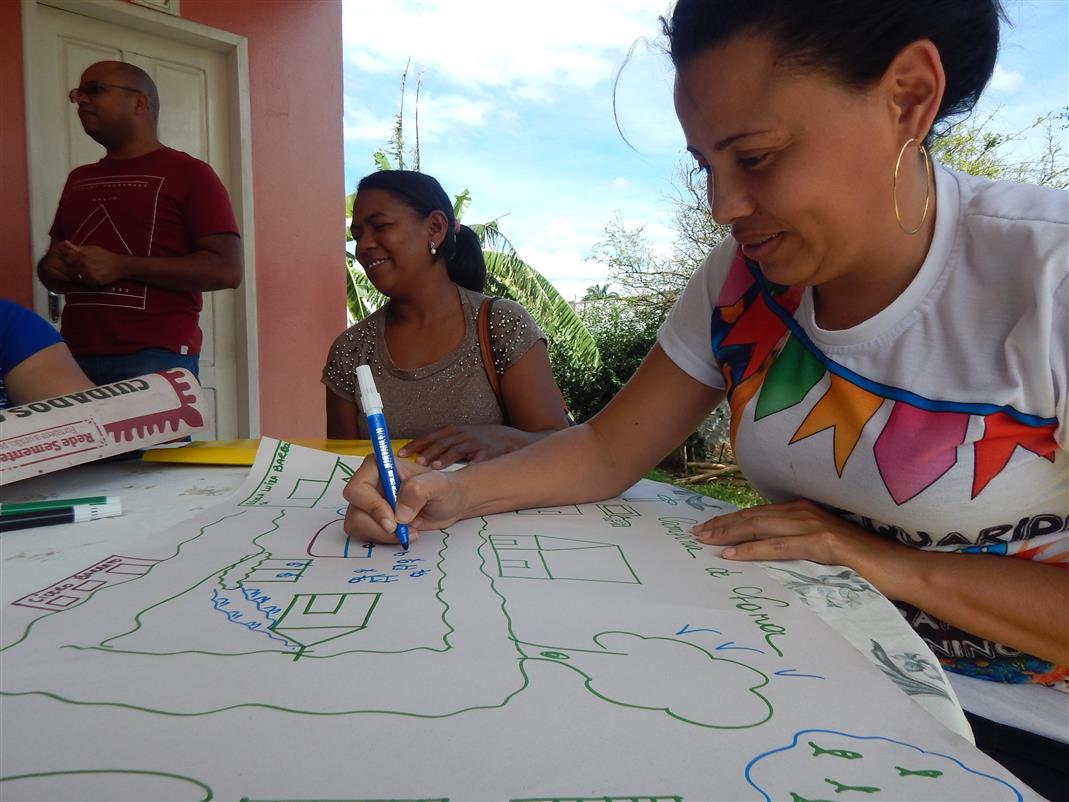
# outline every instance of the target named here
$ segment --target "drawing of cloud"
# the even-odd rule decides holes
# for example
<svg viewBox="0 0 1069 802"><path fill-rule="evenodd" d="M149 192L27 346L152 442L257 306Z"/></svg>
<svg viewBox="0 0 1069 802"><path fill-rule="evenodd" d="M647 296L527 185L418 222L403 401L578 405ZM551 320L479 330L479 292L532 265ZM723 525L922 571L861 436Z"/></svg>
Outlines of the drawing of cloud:
<svg viewBox="0 0 1069 802"><path fill-rule="evenodd" d="M125 770L102 770L92 770L48 772L0 777L0 798L11 799L88 800L98 799L125 800L167 799L179 802L205 802L213 797L211 789L198 780L175 774L153 771Z"/></svg>
<svg viewBox="0 0 1069 802"><path fill-rule="evenodd" d="M794 799L813 800L864 798L867 802L916 799L929 800L1023 800L1021 792L1004 780L966 765L955 758L881 736L860 736L822 729L800 730L788 745L761 754L751 760L744 771L747 781L761 793L765 801ZM977 761L985 759L977 753Z"/></svg>
<svg viewBox="0 0 1069 802"><path fill-rule="evenodd" d="M700 647L679 640L612 631L600 633L593 639L605 654L571 651L567 653L543 652L550 659L563 658L561 662L586 676L588 690L607 701L626 706L663 711L674 718L699 726L729 729L753 727L771 718L772 706L758 690L768 683L768 676L738 661L715 657Z"/></svg>

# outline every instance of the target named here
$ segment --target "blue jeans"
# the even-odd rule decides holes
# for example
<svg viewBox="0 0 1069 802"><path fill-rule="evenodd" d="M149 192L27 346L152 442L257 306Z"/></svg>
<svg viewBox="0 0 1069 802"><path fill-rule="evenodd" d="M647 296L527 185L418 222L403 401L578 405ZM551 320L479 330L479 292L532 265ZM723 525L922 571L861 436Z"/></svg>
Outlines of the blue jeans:
<svg viewBox="0 0 1069 802"><path fill-rule="evenodd" d="M181 355L165 349L152 348L126 354L76 357L76 361L91 381L96 385L103 385L172 368L186 368L199 380L199 355ZM136 450L106 458L102 461L117 461L141 458L142 450ZM184 442L189 442L192 438L187 437L179 439Z"/></svg>
<svg viewBox="0 0 1069 802"><path fill-rule="evenodd" d="M76 358L77 363L95 385L101 385L173 368L185 368L199 379L199 355L183 355L159 348L152 348L126 354L81 356Z"/></svg>

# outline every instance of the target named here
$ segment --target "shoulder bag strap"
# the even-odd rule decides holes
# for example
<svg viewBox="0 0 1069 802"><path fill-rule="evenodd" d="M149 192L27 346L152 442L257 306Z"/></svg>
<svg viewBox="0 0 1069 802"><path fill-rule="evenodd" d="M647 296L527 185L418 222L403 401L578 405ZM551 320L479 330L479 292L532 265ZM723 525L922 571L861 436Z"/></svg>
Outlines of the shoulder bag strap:
<svg viewBox="0 0 1069 802"><path fill-rule="evenodd" d="M500 378L496 370L490 338L490 318L493 302L497 299L491 297L483 300L480 304L477 320L477 331L482 358L488 381L501 409L504 415L505 409L500 384Z"/></svg>
<svg viewBox="0 0 1069 802"><path fill-rule="evenodd" d="M495 362L490 339L490 316L493 304L497 297L485 298L480 304L477 321L478 336L482 357L488 380L504 416L507 426L508 418L500 386L500 377L496 371ZM554 380L554 385L560 400L561 405L570 425L574 425L574 421L560 388Z"/></svg>

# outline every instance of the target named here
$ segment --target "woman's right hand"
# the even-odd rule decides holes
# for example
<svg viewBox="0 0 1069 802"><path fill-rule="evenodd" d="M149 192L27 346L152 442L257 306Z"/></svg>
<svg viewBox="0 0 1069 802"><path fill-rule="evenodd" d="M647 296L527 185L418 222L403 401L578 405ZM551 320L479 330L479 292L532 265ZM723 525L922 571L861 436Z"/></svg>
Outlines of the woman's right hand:
<svg viewBox="0 0 1069 802"><path fill-rule="evenodd" d="M409 525L409 542L417 540L422 529L433 530L449 526L461 517L462 505L459 485L453 472L434 471L406 460L396 460L400 481L396 514L383 496L374 455L368 455L343 490L343 496L349 504L344 521L344 529L347 534L359 539L380 543L395 544L397 540L394 532L397 522Z"/></svg>

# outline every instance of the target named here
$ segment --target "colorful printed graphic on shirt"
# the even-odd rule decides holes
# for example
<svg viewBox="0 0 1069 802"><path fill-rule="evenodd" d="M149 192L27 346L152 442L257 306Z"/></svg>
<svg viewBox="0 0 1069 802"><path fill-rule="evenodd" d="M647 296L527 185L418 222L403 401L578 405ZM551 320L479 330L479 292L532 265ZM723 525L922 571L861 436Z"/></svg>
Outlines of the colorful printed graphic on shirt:
<svg viewBox="0 0 1069 802"><path fill-rule="evenodd" d="M829 387L813 407L788 442L795 443L820 432L833 431L833 462L840 477L871 418L886 402L893 405L882 430L873 442L873 456L887 491L898 505L904 504L937 481L958 462L958 450L965 442L970 416L980 416L984 422L984 436L974 444L973 499L1004 469L1018 446L1054 463L1057 446L1054 435L1058 420L1036 416L1005 406L928 399L913 392L872 381L829 359L812 342L793 317L802 297L802 287L781 288L767 285L756 266L747 262L740 253L736 256L715 307L711 326L712 348L723 373L732 414L731 435L733 442L743 410L756 395L755 421L798 405L827 374Z"/></svg>
<svg viewBox="0 0 1069 802"><path fill-rule="evenodd" d="M956 464L973 416L983 420L983 437L973 442L972 499L976 499L1007 465L1018 446L1054 463L1056 419L1039 417L1005 406L928 399L910 391L870 380L833 361L814 344L794 318L802 298L803 288L768 285L756 266L737 253L713 310L711 325L711 347L724 377L732 416L730 433L733 445L743 412L753 401L755 422L798 405L827 376L826 389L788 439L787 447L830 429L832 447L828 458L840 477L862 441L862 434L882 405L892 404L879 432L865 438L887 493L900 507L940 480ZM972 635L905 605L904 613L948 670L1003 682L1034 682L1069 691L1069 669ZM1007 541L997 537L998 526L990 527L992 538L974 543L958 535L959 542L951 543L950 534L938 542L944 549L1005 555L1069 568L1069 537L1063 517L1052 514L1049 522L1022 518L1018 527L1036 527ZM858 521L866 529L910 543L897 528L872 526ZM844 516L855 521L859 516L844 512Z"/></svg>

